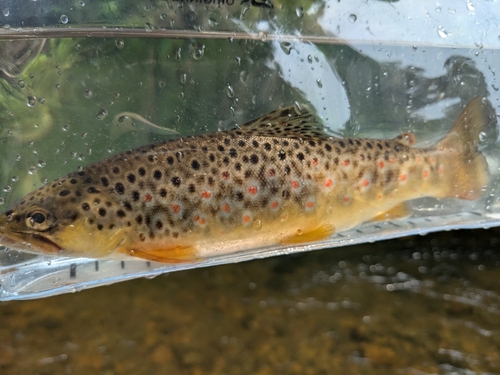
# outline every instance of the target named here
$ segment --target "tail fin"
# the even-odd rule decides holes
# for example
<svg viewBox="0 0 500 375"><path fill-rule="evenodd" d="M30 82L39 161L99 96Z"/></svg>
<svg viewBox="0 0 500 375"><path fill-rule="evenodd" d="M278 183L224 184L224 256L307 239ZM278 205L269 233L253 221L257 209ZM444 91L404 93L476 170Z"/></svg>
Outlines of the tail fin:
<svg viewBox="0 0 500 375"><path fill-rule="evenodd" d="M489 175L487 162L482 154L477 148L480 134L484 129L488 119L487 113L480 97L476 97L468 104L459 116L446 136L436 144L435 148L446 153L450 153L450 164L453 168L454 177L450 182L449 190L447 191L446 196L470 200L478 199L482 194L482 190L489 180Z"/></svg>

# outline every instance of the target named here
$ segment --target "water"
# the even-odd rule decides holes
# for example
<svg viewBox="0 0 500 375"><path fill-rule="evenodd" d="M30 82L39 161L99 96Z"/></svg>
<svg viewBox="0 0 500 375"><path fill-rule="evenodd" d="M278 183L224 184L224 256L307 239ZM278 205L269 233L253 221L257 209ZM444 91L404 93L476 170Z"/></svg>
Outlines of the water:
<svg viewBox="0 0 500 375"><path fill-rule="evenodd" d="M233 127L261 114L292 103L307 103L322 119L333 135L389 138L410 130L422 144L432 144L447 131L465 103L476 96L484 96L490 108L490 122L481 135L481 148L488 159L492 178L482 199L472 202L426 199L413 202L414 215L409 221L368 225L350 232L337 235L329 241L311 246L292 248L258 249L233 257L209 260L206 265L331 246L337 246L447 228L492 226L497 224L498 214L497 192L498 144L497 118L499 113L495 63L498 58L497 39L485 38L483 24L476 24L467 38L457 39L460 34L447 23L457 11L427 17L425 22L436 29L450 32L446 38L430 33L418 38L411 34L415 20L423 16L422 10L416 10L404 21L407 28L389 40L383 40L376 23L370 23L373 36L359 28L372 11L393 11L383 5L371 5L354 12L335 3L327 3L323 10L315 5L280 9L252 4L238 8L228 1L223 7L201 6L197 3L169 2L114 10L121 16L114 27L95 27L93 19L112 17L94 5L86 4L47 17L37 4L29 4L37 20L26 19L19 6L7 4L9 25L3 29L4 40L0 43L2 80L1 142L0 201L4 209L32 190L64 174L123 150L171 137L204 133ZM158 265L117 267L108 272L103 262L98 273L89 273L94 261L49 259L50 265L45 274L64 272L69 264L78 264L78 280L70 280L71 287L141 275L160 273L168 270ZM7 298L65 291L66 284L49 279L35 284L42 289L4 291ZM39 257L26 264L24 255L4 253L2 263L7 267L21 263L39 272L46 259ZM469 18L490 17L483 6L467 8ZM16 288L24 287L23 279L17 278ZM133 16L135 11L143 17L140 24ZM48 28L50 23L72 27ZM404 5L398 5L401 13L408 12ZM335 18L330 14L338 6Z"/></svg>

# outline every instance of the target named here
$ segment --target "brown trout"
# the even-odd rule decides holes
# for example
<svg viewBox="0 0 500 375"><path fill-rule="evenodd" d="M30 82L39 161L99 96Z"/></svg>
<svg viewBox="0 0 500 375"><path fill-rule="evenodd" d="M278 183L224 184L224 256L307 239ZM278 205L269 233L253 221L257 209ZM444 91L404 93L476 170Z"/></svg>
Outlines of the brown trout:
<svg viewBox="0 0 500 375"><path fill-rule="evenodd" d="M325 133L317 118L306 109L293 106L277 110L232 130L156 143L121 153L72 173L32 192L0 216L0 243L8 247L35 253L96 258L134 257L167 263L188 262L207 257L278 244L289 245L318 241L367 221L408 214L404 201L426 196L438 198L478 199L489 178L486 160L477 149L479 134L486 122L486 116L480 97L468 104L445 137L431 148L416 148L414 135L406 132L391 140L336 138Z"/></svg>

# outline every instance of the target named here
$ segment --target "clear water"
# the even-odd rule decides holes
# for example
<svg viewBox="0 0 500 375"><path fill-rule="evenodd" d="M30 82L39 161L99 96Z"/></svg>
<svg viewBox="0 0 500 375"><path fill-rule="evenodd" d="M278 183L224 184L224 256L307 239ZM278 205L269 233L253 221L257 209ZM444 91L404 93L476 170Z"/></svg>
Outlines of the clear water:
<svg viewBox="0 0 500 375"><path fill-rule="evenodd" d="M352 12L354 8L334 2L316 3L299 2L288 6L225 3L221 5L174 1L150 5L122 2L116 8L87 4L45 12L35 4L29 5L38 17L34 22L17 4L7 4L3 15L10 23L4 29L0 49L1 91L0 168L0 207L5 208L32 190L64 174L123 150L175 136L205 133L230 128L277 108L297 102L310 105L334 135L381 138L391 138L405 131L412 131L421 145L431 144L444 135L465 104L477 95L484 97L490 109L490 120L481 136L480 147L488 159L492 179L482 199L471 201L422 199L411 203L415 213L409 219L386 223L368 224L320 243L300 247L255 249L239 254L211 259L195 265L167 266L143 262L121 262L35 257L10 251L1 252L3 299L45 296L147 275L151 276L172 270L231 262L333 246L338 246L453 228L490 227L498 224L498 136L497 121L500 105L496 75L499 41L484 31L482 22L466 37L446 23L454 21L452 8L447 9L445 18L440 9L414 10L406 19L399 17L409 11L405 5L377 3ZM407 27L397 34L369 19L370 12L394 12L394 6L400 13L394 20ZM487 8L467 8L465 25L482 17L489 21ZM417 33L416 19L435 33Z"/></svg>

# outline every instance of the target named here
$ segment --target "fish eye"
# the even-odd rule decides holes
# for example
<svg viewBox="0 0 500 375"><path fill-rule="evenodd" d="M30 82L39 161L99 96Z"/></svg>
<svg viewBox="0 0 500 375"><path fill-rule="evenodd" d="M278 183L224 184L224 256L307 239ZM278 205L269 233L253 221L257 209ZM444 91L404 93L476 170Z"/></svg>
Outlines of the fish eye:
<svg viewBox="0 0 500 375"><path fill-rule="evenodd" d="M49 228L49 226L47 222L47 214L41 211L37 210L29 213L28 214L26 218L26 224L27 226L36 230L44 230Z"/></svg>

